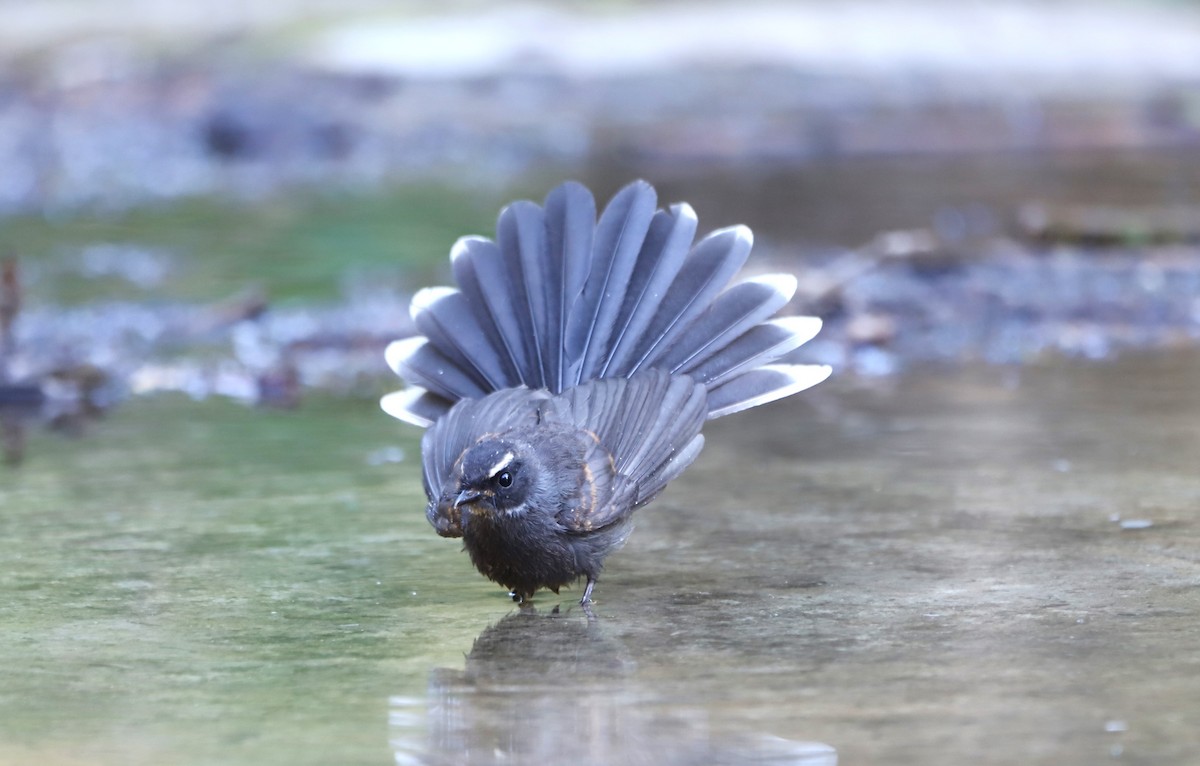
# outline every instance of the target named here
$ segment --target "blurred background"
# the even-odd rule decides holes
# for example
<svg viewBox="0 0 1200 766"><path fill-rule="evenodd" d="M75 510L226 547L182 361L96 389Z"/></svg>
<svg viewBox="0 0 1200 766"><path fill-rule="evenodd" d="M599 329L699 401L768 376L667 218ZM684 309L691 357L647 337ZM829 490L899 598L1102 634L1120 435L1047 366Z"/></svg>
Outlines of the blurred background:
<svg viewBox="0 0 1200 766"><path fill-rule="evenodd" d="M0 212L10 292L20 287L20 320L6 318L8 379L26 381L81 367L111 380L109 398L163 388L290 401L297 386L372 393L383 342L408 332L404 295L425 282L445 280L448 247L463 233L489 233L498 207L517 195L538 198L564 177L583 179L602 199L636 176L657 184L663 205L687 199L710 229L745 222L758 234L757 269L803 267L797 310L819 313L831 324L809 355L865 375L889 375L913 360L1027 362L1051 353L1105 359L1122 349L1192 345L1200 332L1200 280L1194 247L1200 235L1200 12L1183 2L1076 3L1072 2L601 3L443 4L287 0L195 6L154 0L5 2L0 5Z"/></svg>
<svg viewBox="0 0 1200 766"><path fill-rule="evenodd" d="M0 610L11 638L0 642L0 763L547 763L730 763L940 762L1187 763L1196 753L1197 667L1194 649L1200 390L1200 5L1182 0L836 0L832 2L540 2L0 0L0 410L5 466L0 466ZM796 272L800 291L787 311L822 316L826 329L799 354L835 367L833 380L771 412L717 422L704 457L613 562L601 622L505 615L509 603L424 525L417 432L381 415L376 398L399 384L382 360L385 344L412 332L407 299L420 287L449 281L448 252L459 235L492 233L499 207L517 197L537 199L568 177L587 182L601 202L635 177L654 183L661 203L691 202L703 232L743 222L757 235L749 270ZM541 675L548 664L571 683L558 689Z"/></svg>

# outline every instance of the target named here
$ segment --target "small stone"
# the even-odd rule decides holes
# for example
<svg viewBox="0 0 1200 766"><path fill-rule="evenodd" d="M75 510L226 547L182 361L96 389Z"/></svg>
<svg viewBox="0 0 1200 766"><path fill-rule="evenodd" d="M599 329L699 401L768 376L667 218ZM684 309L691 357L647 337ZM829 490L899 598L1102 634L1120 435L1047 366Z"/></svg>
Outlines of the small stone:
<svg viewBox="0 0 1200 766"><path fill-rule="evenodd" d="M1119 522L1120 528L1127 530L1137 530L1149 528L1153 526L1153 521L1148 519L1127 519Z"/></svg>
<svg viewBox="0 0 1200 766"><path fill-rule="evenodd" d="M852 317L848 322L846 328L847 339L856 344L867 345L886 345L894 339L897 331L895 320L890 316L874 313L863 313Z"/></svg>

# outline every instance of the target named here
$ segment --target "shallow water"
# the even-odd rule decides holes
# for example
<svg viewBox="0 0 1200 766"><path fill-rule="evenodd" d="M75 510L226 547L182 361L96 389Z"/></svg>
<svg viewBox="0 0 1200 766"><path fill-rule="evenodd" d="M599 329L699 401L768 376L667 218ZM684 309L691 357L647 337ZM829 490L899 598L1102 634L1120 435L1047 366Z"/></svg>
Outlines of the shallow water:
<svg viewBox="0 0 1200 766"><path fill-rule="evenodd" d="M0 473L0 620L0 763L582 763L1190 763L1200 748L1200 651L1195 647L1200 601L1200 357L1125 359L1114 365L929 371L866 388L842 377L792 400L710 425L705 455L642 518L626 549L611 558L590 620L570 594L543 594L524 612L473 571L456 544L435 536L423 520L414 432L383 417L371 402L312 400L291 414L171 397L133 400L77 439L33 433L24 466Z"/></svg>

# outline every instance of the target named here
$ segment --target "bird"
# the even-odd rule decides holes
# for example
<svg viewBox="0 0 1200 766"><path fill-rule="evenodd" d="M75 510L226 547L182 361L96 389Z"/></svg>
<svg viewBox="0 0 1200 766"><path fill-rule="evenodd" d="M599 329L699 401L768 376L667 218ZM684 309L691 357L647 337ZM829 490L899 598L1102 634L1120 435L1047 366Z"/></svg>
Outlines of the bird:
<svg viewBox="0 0 1200 766"><path fill-rule="evenodd" d="M553 592L587 578L580 603L589 606L606 557L624 544L633 528L633 513L652 501L698 457L704 444L703 425L709 420L768 403L814 386L831 375L829 366L787 363L780 358L814 337L822 327L819 317L775 316L791 299L798 283L792 274L769 274L730 284L745 265L754 241L750 229L741 225L716 230L697 240L698 218L690 204L678 203L659 209L654 186L638 179L618 191L599 214L592 191L572 180L551 190L541 205L525 199L506 205L498 215L495 237L465 236L454 244L449 255L456 287L427 287L413 294L410 310L417 334L387 344L384 358L408 386L381 398L384 412L424 429L421 448L427 518L439 536L459 538L478 572L507 589L514 602L526 603L542 588Z"/></svg>

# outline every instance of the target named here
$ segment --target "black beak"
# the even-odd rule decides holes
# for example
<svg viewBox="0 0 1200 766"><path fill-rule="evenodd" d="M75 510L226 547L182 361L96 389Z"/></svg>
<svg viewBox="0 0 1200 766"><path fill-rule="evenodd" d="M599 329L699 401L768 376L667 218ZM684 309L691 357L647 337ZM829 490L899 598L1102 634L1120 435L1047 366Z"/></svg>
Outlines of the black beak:
<svg viewBox="0 0 1200 766"><path fill-rule="evenodd" d="M460 492L454 502L454 508L458 509L462 506L473 502L479 499L483 496L479 491L471 489L467 489Z"/></svg>

